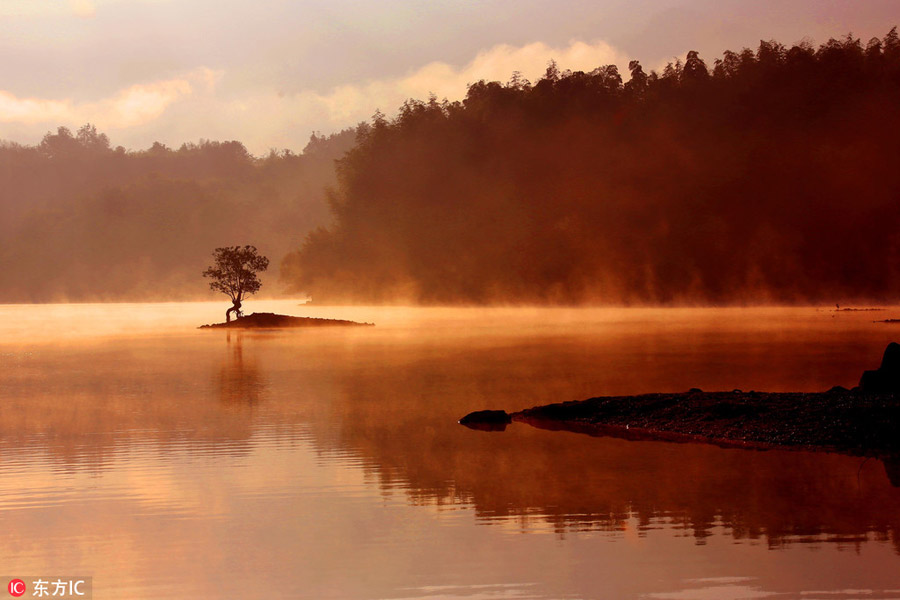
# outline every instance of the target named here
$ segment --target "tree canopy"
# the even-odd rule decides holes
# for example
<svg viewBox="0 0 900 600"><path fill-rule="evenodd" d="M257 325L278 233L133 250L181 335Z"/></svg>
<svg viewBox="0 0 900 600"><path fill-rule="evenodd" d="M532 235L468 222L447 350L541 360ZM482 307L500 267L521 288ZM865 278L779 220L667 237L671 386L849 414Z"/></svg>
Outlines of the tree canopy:
<svg viewBox="0 0 900 600"><path fill-rule="evenodd" d="M900 299L900 44L895 27L882 40L832 39L817 48L805 42L789 48L775 41L762 41L756 50L729 51L710 64L694 52L656 72L646 73L638 61L630 62L627 82L613 64L585 72L560 71L554 63L534 84L516 74L509 82L475 81L462 102L408 100L393 119L378 115L357 144L338 164L338 185L330 199L335 225L315 230L282 264L282 275L296 289L323 301L381 302L400 299L429 303L712 303L833 301L866 298L887 301Z"/></svg>
<svg viewBox="0 0 900 600"><path fill-rule="evenodd" d="M268 268L269 260L264 256L259 255L256 246L246 245L216 248L213 254L215 265L209 267L203 272L203 276L212 279L209 284L210 289L226 294L237 306L245 298L259 291L261 284L257 274L264 271Z"/></svg>

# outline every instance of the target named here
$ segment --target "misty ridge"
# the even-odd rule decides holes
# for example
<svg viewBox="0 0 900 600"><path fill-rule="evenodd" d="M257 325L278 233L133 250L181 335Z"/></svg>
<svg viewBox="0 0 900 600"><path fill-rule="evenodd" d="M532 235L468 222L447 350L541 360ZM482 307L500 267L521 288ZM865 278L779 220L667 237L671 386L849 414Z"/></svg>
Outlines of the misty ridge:
<svg viewBox="0 0 900 600"><path fill-rule="evenodd" d="M0 144L0 301L109 300L174 300L209 296L200 275L214 247L253 243L280 268L280 282L271 281L263 291L308 294L318 303L529 304L696 304L896 301L900 296L900 40L895 27L883 38L864 43L849 36L820 45L761 42L757 50L729 51L709 65L694 51L657 73L632 60L627 81L613 64L585 72L560 71L553 62L536 83L514 74L507 83L476 81L462 101L408 100L391 119L377 111L371 123L327 137L314 135L301 155L284 152L253 158L239 142L202 142L173 149L157 144L140 152L111 147L108 138L91 126L49 133L38 146Z"/></svg>
<svg viewBox="0 0 900 600"><path fill-rule="evenodd" d="M392 120L378 114L355 148L338 164L338 185L331 199L336 224L316 231L281 265L283 278L318 302L559 303L692 304L833 302L866 299L890 303L900 296L900 42L896 27L884 37L864 44L850 36L815 47L805 42L789 48L777 42L761 42L756 51L726 52L710 66L695 51L656 74L632 60L627 83L614 65L588 72L561 72L552 62L541 80L531 83L514 74L508 83L477 81L462 102L408 100Z"/></svg>
<svg viewBox="0 0 900 600"><path fill-rule="evenodd" d="M208 265L212 249L246 240L257 243L263 253L280 257L296 247L309 230L329 220L324 188L334 183L333 162L355 143L354 129L327 136L313 134L302 154L271 151L266 157L253 157L239 141L186 143L176 150L155 142L148 150L133 151L111 146L107 136L88 123L74 133L64 127L46 135L37 147L0 142L0 240L0 302L181 300L211 297L199 273Z"/></svg>

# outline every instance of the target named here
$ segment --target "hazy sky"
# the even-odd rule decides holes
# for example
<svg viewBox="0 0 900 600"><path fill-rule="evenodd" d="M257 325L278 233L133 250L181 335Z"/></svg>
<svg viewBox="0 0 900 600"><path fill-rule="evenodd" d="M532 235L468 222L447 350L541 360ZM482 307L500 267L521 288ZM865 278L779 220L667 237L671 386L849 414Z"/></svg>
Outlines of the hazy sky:
<svg viewBox="0 0 900 600"><path fill-rule="evenodd" d="M379 108L390 116L407 97L426 98L429 92L454 100L464 96L467 84L482 78L506 81L514 69L534 80L554 57L562 68L587 70L614 62L627 74L627 60L637 58L648 70L696 48L710 65L725 49L755 48L761 38L791 44L808 36L815 44L850 32L866 41L900 23L900 0L263 0L0 0L0 139L36 144L47 130L91 122L110 135L113 143L139 150L157 141L173 146L200 139L239 139L255 154L274 148L302 149L313 130L328 133L369 118Z"/></svg>

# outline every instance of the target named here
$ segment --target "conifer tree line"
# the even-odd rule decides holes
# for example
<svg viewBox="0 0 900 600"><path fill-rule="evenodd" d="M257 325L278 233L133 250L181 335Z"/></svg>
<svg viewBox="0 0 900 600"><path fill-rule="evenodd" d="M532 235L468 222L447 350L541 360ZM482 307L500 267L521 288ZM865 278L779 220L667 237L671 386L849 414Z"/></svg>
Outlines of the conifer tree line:
<svg viewBox="0 0 900 600"><path fill-rule="evenodd" d="M213 247L251 243L280 265L282 288L322 302L625 304L898 301L900 294L900 39L896 29L865 43L850 36L815 46L806 42L787 47L773 40L708 62L694 51L656 73L631 60L624 75L612 64L586 72L561 71L553 62L537 82L514 73L508 82L475 81L462 101L409 100L390 118L378 111L371 122L330 136L313 135L302 154L281 151L254 158L238 141L186 143L175 150L158 143L138 152L116 147L92 125L50 132L35 147L0 141L0 302L71 300L174 300L202 296L205 286L196 279Z"/></svg>
<svg viewBox="0 0 900 600"><path fill-rule="evenodd" d="M694 303L896 301L900 298L900 44L896 27L883 38L864 43L850 36L815 47L806 41L790 47L771 41L706 62L696 51L654 73L632 60L626 82L616 66L602 66L590 72L560 71L553 62L536 83L515 74L507 83L476 81L462 101L409 100L392 119L377 112L370 126L359 128L357 145L337 164L337 185L329 195L334 224L314 230L282 263L282 277L296 291L310 294L316 301L459 303Z"/></svg>

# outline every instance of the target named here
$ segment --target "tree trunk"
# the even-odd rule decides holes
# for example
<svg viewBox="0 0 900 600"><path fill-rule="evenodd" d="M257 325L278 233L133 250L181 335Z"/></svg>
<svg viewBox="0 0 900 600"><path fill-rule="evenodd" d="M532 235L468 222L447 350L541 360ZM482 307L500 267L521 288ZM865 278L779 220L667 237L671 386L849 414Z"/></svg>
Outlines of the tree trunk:
<svg viewBox="0 0 900 600"><path fill-rule="evenodd" d="M234 312L237 319L242 315L240 311L242 304L240 300L233 300L233 306L226 311L226 323L230 323L231 319L231 313Z"/></svg>

